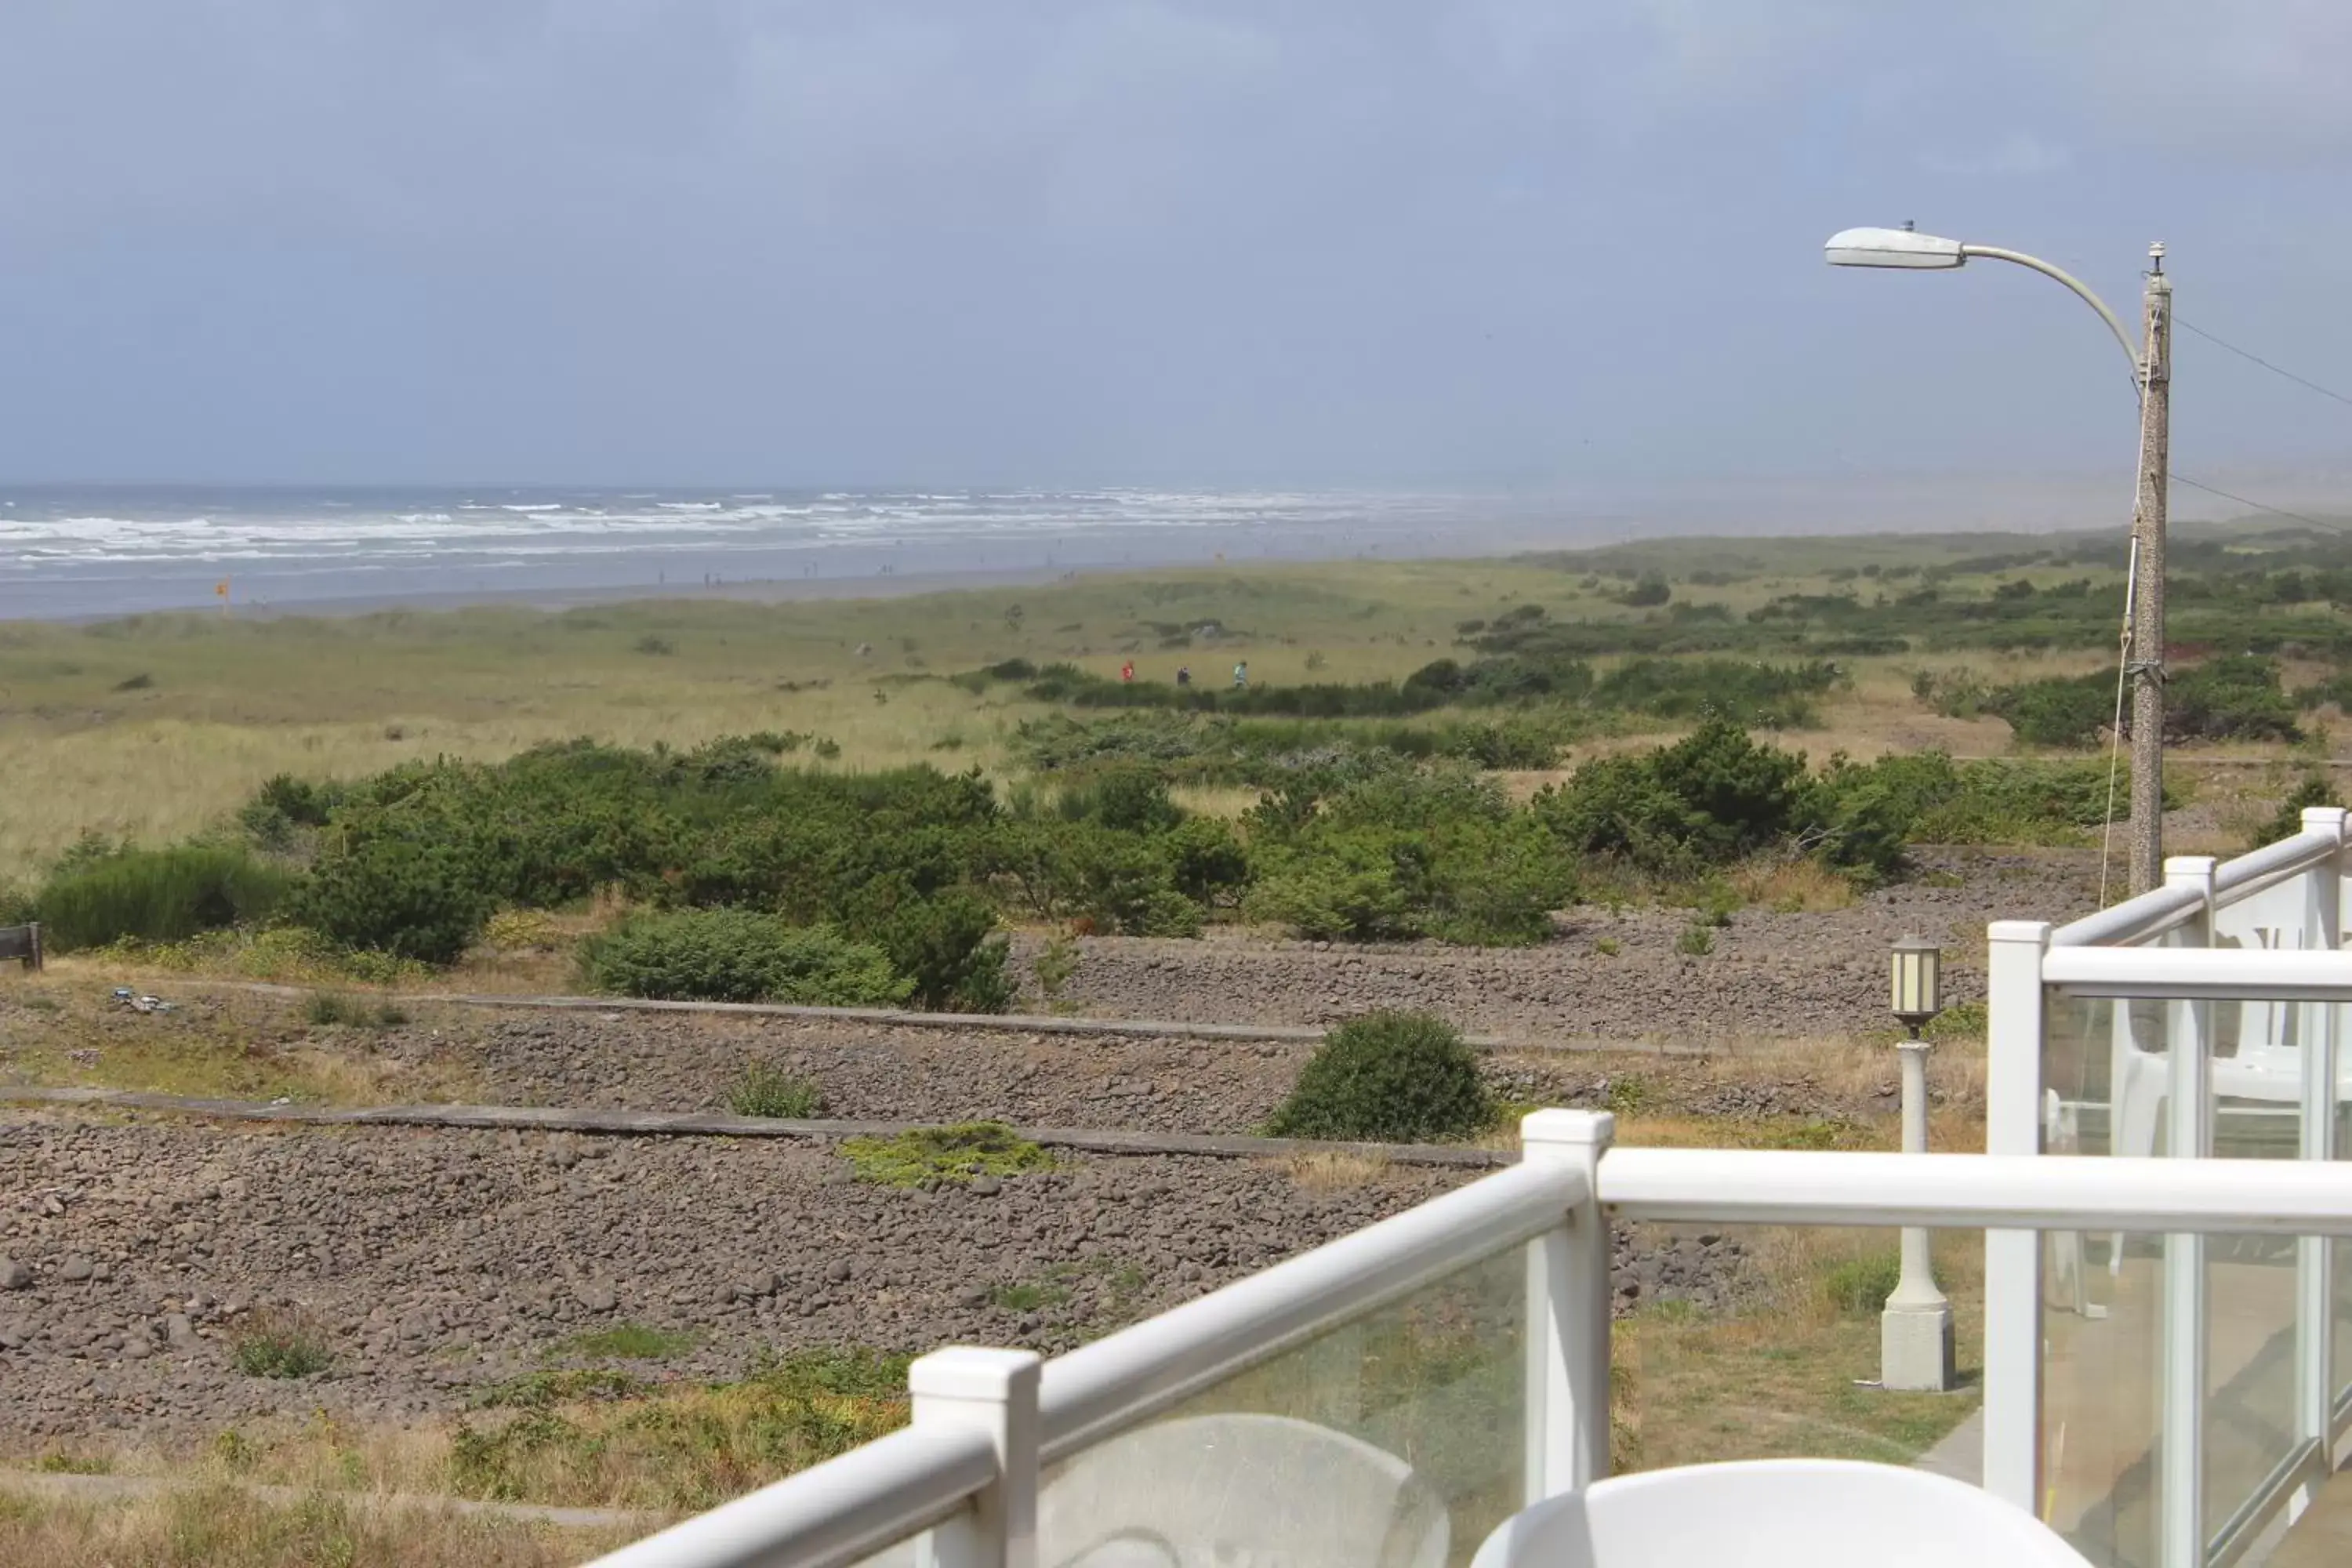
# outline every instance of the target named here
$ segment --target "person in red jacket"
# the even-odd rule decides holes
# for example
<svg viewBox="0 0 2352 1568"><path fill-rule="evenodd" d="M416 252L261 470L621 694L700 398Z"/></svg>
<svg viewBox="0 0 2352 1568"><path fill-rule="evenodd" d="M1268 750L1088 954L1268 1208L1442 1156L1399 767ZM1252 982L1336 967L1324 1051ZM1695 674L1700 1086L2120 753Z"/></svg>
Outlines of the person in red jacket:
<svg viewBox="0 0 2352 1568"><path fill-rule="evenodd" d="M1135 668L1132 660L1128 660L1123 664L1120 675L1123 683L1132 683L1135 676Z"/></svg>

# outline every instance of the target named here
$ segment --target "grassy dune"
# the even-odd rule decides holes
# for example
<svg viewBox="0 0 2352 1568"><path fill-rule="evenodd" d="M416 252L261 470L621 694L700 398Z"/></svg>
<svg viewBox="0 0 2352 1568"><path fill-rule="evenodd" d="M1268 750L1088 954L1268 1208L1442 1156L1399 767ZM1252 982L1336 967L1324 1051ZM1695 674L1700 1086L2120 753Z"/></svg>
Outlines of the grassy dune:
<svg viewBox="0 0 2352 1568"><path fill-rule="evenodd" d="M543 742L585 735L619 743L688 745L718 734L765 729L806 731L838 742L841 766L870 767L922 760L1001 771L1013 727L1047 710L1004 685L975 697L940 678L1000 659L1068 660L1108 677L1132 658L1142 679L1166 681L1188 663L1197 682L1222 687L1243 658L1257 684L1399 678L1454 648L1457 625L1537 602L1558 619L1633 623L1643 613L1616 602L1627 584L1598 557L1398 563L1349 563L1164 572L899 598L756 605L728 601L652 601L552 613L520 608L242 620L194 613L86 625L0 624L0 774L11 782L9 810L0 816L0 880L26 877L88 830L157 843L204 828L274 773L355 777L406 759L450 753L490 761ZM1817 752L1942 744L1960 752L2001 750L2006 731L1998 721L1938 720L1909 697L1907 671L1948 658L1853 660L1853 688L1824 707ZM1715 586L1677 581L1676 602L1744 611L1779 594L1818 591L1864 544L1792 540L1743 547L1762 573ZM2067 658L1975 657L1965 662L1994 679L2099 665L2102 654ZM1723 573L1723 553L1677 542L1624 560ZM1929 539L1870 542L1868 551L1919 564L1952 558L1963 542Z"/></svg>

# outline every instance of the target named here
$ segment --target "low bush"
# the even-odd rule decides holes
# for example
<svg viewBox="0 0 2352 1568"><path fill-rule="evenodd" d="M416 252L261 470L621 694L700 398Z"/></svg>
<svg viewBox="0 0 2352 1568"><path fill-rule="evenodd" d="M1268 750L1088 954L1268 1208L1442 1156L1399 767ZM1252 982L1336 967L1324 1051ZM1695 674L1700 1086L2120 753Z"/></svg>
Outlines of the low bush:
<svg viewBox="0 0 2352 1568"><path fill-rule="evenodd" d="M793 928L776 916L741 909L722 908L638 915L583 942L583 969L598 989L653 999L888 1007L904 1002L915 989L880 946L851 940L827 927Z"/></svg>
<svg viewBox="0 0 2352 1568"><path fill-rule="evenodd" d="M289 905L292 918L341 944L433 964L453 963L481 932L492 910L491 897L469 879L461 855L448 847L382 837L319 860Z"/></svg>
<svg viewBox="0 0 2352 1568"><path fill-rule="evenodd" d="M824 1107L821 1088L814 1079L764 1061L748 1064L727 1093L729 1104L735 1115L782 1120L810 1120L821 1115Z"/></svg>
<svg viewBox="0 0 2352 1568"><path fill-rule="evenodd" d="M996 913L982 899L962 889L947 889L928 898L915 896L901 879L875 884L853 910L850 927L857 936L880 947L911 988L911 1000L925 1009L991 1014L1007 1010L1017 989L1017 979L1010 970L1008 940L996 932Z"/></svg>
<svg viewBox="0 0 2352 1568"><path fill-rule="evenodd" d="M1001 1178L1052 1167L1053 1157L1036 1144L1022 1139L1002 1123L982 1121L938 1127L917 1128L891 1137L861 1137L845 1140L840 1147L857 1179L877 1184L907 1188L967 1184L982 1176Z"/></svg>
<svg viewBox="0 0 2352 1568"><path fill-rule="evenodd" d="M1268 1131L1276 1136L1407 1142L1468 1137L1484 1131L1495 1119L1496 1106L1480 1075L1478 1058L1452 1026L1432 1014L1382 1010L1352 1019L1333 1029L1302 1069L1289 1095L1272 1118Z"/></svg>
<svg viewBox="0 0 2352 1568"><path fill-rule="evenodd" d="M1604 758L1580 767L1565 787L1546 789L1535 801L1537 815L1563 844L1580 852L1618 855L1651 871L1682 876L1735 861L1758 849L1820 826L1820 804L1802 755L1759 743L1728 721L1710 719L1681 742L1648 752Z"/></svg>
<svg viewBox="0 0 2352 1568"><path fill-rule="evenodd" d="M1843 1316L1864 1318L1881 1313L1900 1280L1900 1256L1891 1252L1869 1254L1845 1260L1830 1268L1821 1279L1823 1296L1833 1310Z"/></svg>
<svg viewBox="0 0 2352 1568"><path fill-rule="evenodd" d="M333 992L314 992L305 1000L304 1016L307 1022L317 1026L346 1026L384 1029L401 1026L409 1021L406 1014L394 1005L369 1001Z"/></svg>
<svg viewBox="0 0 2352 1568"><path fill-rule="evenodd" d="M2284 799L2275 813L2253 832L2246 846L2250 850L2302 833L2301 813L2306 808L2344 805L2341 794L2326 775L2315 773L2306 775Z"/></svg>
<svg viewBox="0 0 2352 1568"><path fill-rule="evenodd" d="M128 940L159 942L179 942L206 931L258 923L283 904L294 879L289 872L239 847L192 843L157 850L123 848L61 867L34 898L47 946L60 952Z"/></svg>
<svg viewBox="0 0 2352 1568"><path fill-rule="evenodd" d="M300 1379L326 1370L332 1359L324 1328L306 1314L286 1310L259 1310L235 1331L231 1338L232 1360L237 1370L248 1375L283 1379Z"/></svg>
<svg viewBox="0 0 2352 1568"><path fill-rule="evenodd" d="M2166 684L2166 741L2197 740L2293 741L2300 738L2294 702L2283 689L2280 667L2275 660L2247 654L2210 658L2173 674Z"/></svg>

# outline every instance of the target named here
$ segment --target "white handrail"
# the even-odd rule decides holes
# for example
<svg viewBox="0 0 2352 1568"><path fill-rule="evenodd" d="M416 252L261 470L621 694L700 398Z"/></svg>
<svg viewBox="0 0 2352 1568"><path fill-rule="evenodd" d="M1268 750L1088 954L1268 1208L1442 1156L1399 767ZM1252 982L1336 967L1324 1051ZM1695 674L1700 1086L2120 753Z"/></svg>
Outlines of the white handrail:
<svg viewBox="0 0 2352 1568"><path fill-rule="evenodd" d="M2042 983L2067 994L2081 996L2327 1002L2352 1001L2352 953L2316 950L2279 951L2245 948L2125 948L2081 947L2053 948L2043 959Z"/></svg>
<svg viewBox="0 0 2352 1568"><path fill-rule="evenodd" d="M2200 899L2180 889L2158 887L2056 929L2049 938L2053 947L2110 946L2146 940L2189 921L2202 907Z"/></svg>
<svg viewBox="0 0 2352 1568"><path fill-rule="evenodd" d="M2306 830L2221 863L2215 870L2215 891L2221 904L2231 903L2320 865L2342 849L2340 836L2331 832Z"/></svg>
<svg viewBox="0 0 2352 1568"><path fill-rule="evenodd" d="M986 1435L975 1430L908 1427L597 1559L587 1568L844 1568L885 1547L940 1523L996 1478L997 1459Z"/></svg>
<svg viewBox="0 0 2352 1568"><path fill-rule="evenodd" d="M2112 947L2147 941L2190 920L2201 907L2202 900L2194 892L2176 887L2159 887L2055 929L2051 937L2053 948ZM2276 841L2217 866L2214 875L2215 902L2226 907L2321 865L2343 847L2336 834L2313 829Z"/></svg>
<svg viewBox="0 0 2352 1568"><path fill-rule="evenodd" d="M2189 1160L1643 1149L1620 1147L1605 1155L1599 1169L1601 1201L1622 1218L1739 1224L2352 1236L2352 1163L2253 1160Z"/></svg>
<svg viewBox="0 0 2352 1568"><path fill-rule="evenodd" d="M1557 1165L1523 1164L1512 1167L1234 1283L1217 1291L1047 1363L1039 1393L1044 1458L1049 1463L1142 1421L1200 1390L1302 1342L1561 1225L1589 1192L1582 1172Z"/></svg>

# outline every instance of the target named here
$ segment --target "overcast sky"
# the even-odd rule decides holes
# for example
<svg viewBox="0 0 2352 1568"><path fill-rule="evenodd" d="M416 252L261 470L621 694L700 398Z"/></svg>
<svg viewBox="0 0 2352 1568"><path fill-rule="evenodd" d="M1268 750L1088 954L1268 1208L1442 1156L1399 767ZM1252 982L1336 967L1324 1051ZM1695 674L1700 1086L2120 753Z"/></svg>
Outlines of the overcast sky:
<svg viewBox="0 0 2352 1568"><path fill-rule="evenodd" d="M2078 270L2131 316L2147 241L2168 243L2180 316L2326 383L2352 383L2352 6L2342 0L5 0L0 6L0 479L1630 486L1756 476L2114 476L2127 492L2133 426L2125 362L2093 316L2050 282L1991 263L1927 276L1831 271L1819 251L1833 228L1915 218L1921 228L2035 251ZM2182 335L2175 430L2179 468L2289 484L2348 465L2352 414Z"/></svg>

